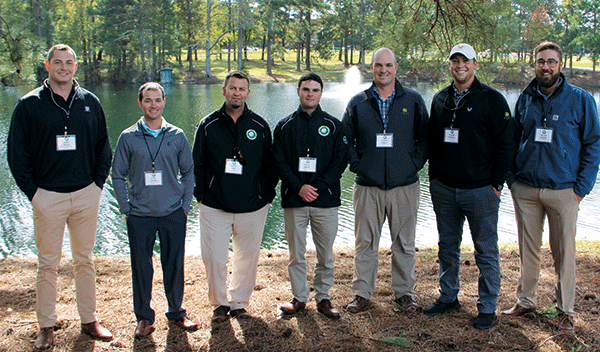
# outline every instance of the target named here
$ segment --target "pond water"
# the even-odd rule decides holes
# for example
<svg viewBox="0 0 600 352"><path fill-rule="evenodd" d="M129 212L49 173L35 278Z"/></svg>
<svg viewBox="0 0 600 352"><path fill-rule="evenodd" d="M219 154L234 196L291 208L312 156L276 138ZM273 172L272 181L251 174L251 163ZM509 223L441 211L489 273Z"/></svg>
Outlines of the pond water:
<svg viewBox="0 0 600 352"><path fill-rule="evenodd" d="M36 250L33 235L33 222L30 202L17 187L6 162L6 142L12 111L18 99L33 87L0 88L0 258L11 256L35 256ZM184 129L190 143L193 143L195 126L201 118L222 106L224 100L220 85L166 85L166 106L163 114L168 121ZM137 87L115 87L104 85L96 87L87 87L100 98L106 113L111 144L114 148L121 131L136 122L142 114L137 104ZM120 216L109 177L102 193L95 253L106 256L127 255L129 251L124 220ZM250 108L268 121L272 129L279 120L297 109L298 101L295 83L263 83L251 85L250 97L247 102ZM359 83L356 76L351 76L343 83L326 83L321 103L323 109L340 119L348 101L354 94L368 87L370 83ZM434 214L429 195L426 167L421 172L421 203L418 215L416 242L418 246L432 246L437 244L437 233ZM582 201L579 214L577 240L600 240L600 224L598 220L600 200L600 181L597 181L593 192ZM339 219L339 230L335 243L336 247L354 247L352 196L353 174L346 169L342 179L342 202ZM263 247L273 249L288 249L284 237L283 216L279 193L269 210L263 238ZM516 228L512 202L508 191L503 191L500 210L499 227L499 242L517 242ZM197 204L194 199L192 211L189 215L186 248L186 255L200 255L200 236ZM405 84L421 93L428 107L437 88L426 84ZM499 88L513 108L520 90ZM381 243L382 248L390 245L389 232L385 223ZM463 243L471 243L468 227L466 223ZM64 252L70 255L68 235L64 237ZM599 101L599 93L594 93L595 100ZM543 240L547 241L547 231Z"/></svg>

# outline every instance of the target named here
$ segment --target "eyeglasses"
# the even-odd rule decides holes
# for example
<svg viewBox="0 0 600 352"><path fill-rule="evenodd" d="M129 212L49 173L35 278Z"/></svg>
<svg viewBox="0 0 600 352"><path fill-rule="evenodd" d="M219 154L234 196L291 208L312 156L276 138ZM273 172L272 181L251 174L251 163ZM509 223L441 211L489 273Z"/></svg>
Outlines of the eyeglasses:
<svg viewBox="0 0 600 352"><path fill-rule="evenodd" d="M539 68L545 67L543 66L546 64L547 64L549 68L556 68L559 62L560 61L558 61L554 59L545 60L543 59L538 59L535 63L535 65Z"/></svg>
<svg viewBox="0 0 600 352"><path fill-rule="evenodd" d="M234 147L233 151L234 155L234 159L237 160L243 167L246 163L246 161L242 155L239 147Z"/></svg>

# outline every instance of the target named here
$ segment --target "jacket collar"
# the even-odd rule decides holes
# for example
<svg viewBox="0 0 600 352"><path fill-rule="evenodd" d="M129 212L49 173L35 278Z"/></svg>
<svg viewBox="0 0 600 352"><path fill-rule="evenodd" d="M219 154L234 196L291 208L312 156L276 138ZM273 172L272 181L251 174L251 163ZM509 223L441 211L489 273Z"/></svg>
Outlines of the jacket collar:
<svg viewBox="0 0 600 352"><path fill-rule="evenodd" d="M305 119L309 119L314 117L319 116L322 114L322 110L319 104L310 116L299 106L297 110L297 115Z"/></svg>
<svg viewBox="0 0 600 352"><path fill-rule="evenodd" d="M524 93L537 97L541 97L540 92L539 94L537 87L540 85L535 77L526 88L525 87ZM560 72L560 82L555 89L550 95L550 97L561 93L564 89L567 84L567 80L563 72Z"/></svg>
<svg viewBox="0 0 600 352"><path fill-rule="evenodd" d="M444 104L444 108L452 110L458 110L460 107L456 108L454 101L454 87L453 89L454 84L452 81L451 84L445 88L446 94ZM460 105L462 106L465 100L467 95L473 95L473 94L482 90L482 84L478 79L476 75L472 83L469 87L468 86L469 91L465 97L461 100Z"/></svg>

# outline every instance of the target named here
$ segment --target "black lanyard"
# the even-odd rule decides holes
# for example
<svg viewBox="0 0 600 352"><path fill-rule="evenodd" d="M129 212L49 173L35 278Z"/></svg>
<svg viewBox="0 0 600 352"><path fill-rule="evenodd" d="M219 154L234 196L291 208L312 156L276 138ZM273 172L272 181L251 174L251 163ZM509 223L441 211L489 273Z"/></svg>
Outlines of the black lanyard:
<svg viewBox="0 0 600 352"><path fill-rule="evenodd" d="M163 135L160 142L157 150L156 155L153 156L148 143L145 135L143 130L142 133L142 134L147 147L149 153L151 157L152 165L152 173L156 172L155 171L155 161L159 153L166 134L166 131L163 131Z"/></svg>

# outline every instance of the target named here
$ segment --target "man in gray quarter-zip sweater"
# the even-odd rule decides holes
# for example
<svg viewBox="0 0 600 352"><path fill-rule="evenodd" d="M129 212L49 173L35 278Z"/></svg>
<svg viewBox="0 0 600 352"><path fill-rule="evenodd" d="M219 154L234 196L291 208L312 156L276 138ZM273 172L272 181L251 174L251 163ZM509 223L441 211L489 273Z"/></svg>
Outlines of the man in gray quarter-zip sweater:
<svg viewBox="0 0 600 352"><path fill-rule="evenodd" d="M149 335L154 329L155 314L150 304L151 299L153 270L152 259L154 245L157 232L160 240L160 250L165 295L168 305L166 316L170 324L178 326L187 331L197 331L197 324L187 319L185 310L181 306L183 298L184 266L184 256L187 216L190 211L194 185L193 163L190 146L183 130L167 122L162 115L166 100L163 87L154 81L140 86L138 103L143 112L143 117L135 124L122 132L116 147L112 175L113 184L120 211L126 219L130 247L134 308L138 324L134 336L139 338Z"/></svg>

